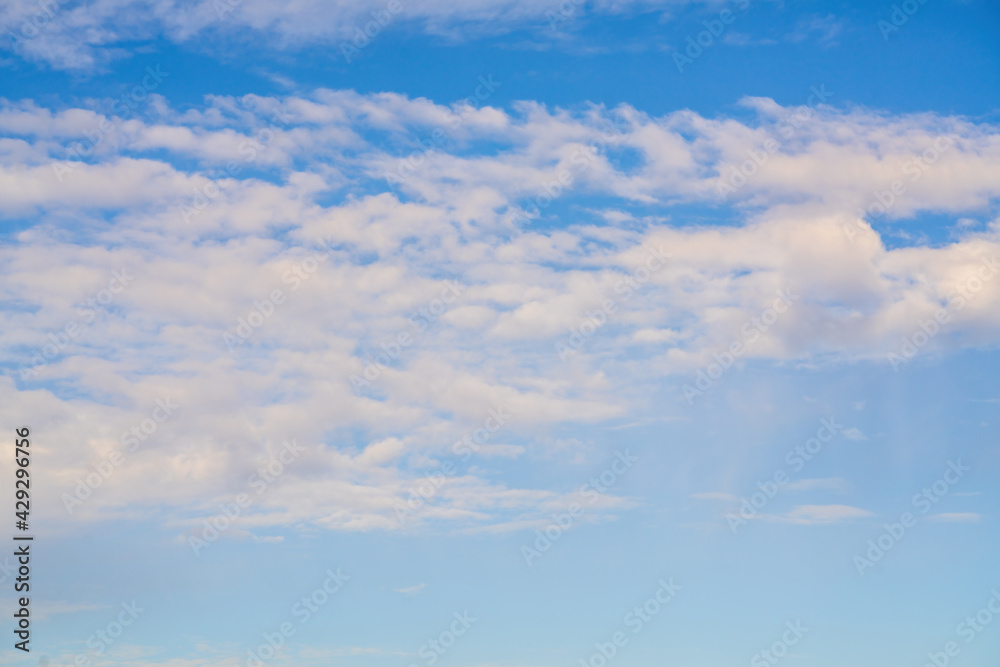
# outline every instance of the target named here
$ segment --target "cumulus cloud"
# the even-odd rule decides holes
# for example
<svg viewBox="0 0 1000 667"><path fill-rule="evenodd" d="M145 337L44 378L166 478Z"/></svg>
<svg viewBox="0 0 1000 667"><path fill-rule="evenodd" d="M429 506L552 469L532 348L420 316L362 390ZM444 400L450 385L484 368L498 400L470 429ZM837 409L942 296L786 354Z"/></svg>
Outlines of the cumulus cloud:
<svg viewBox="0 0 1000 667"><path fill-rule="evenodd" d="M105 109L47 109L29 101L3 103L0 125L10 135L0 156L0 215L33 221L0 249L0 340L7 377L0 379L0 413L11 422L30 413L59 446L39 444L50 486L69 494L117 450L126 458L74 513L74 520L151 515L168 506L170 524L185 532L252 487L252 478L293 438L305 449L254 501L242 528L253 533L310 525L339 530L399 530L398 509L423 480L440 481L413 525L445 524L473 531L535 526L574 498L567 488L518 488L497 482L488 466L519 462L522 453L582 464L594 460L580 440L536 437L540 429L641 418L642 396L692 374L738 340L747 343L744 363L888 363L943 310L948 316L918 348L926 356L994 342L1000 322L1000 282L989 274L1000 252L1000 224L960 229L948 244L887 247L879 231L858 215L877 182L893 181L944 134L953 140L886 216L977 211L1000 191L1000 135L994 127L957 118L818 108L739 189L721 190L731 172L796 110L764 100L747 101L759 117L746 123L678 111L658 118L629 107L562 110L524 101L508 109L449 107L406 96L322 90L285 99L211 97L198 109L178 113L162 99L126 120ZM668 216L674 203L725 208L733 224L709 228ZM492 409L511 415L468 461L456 457L452 445L487 425ZM865 515L855 508L804 505L786 518L811 524ZM180 407L132 450L125 439L166 398ZM779 290L794 295L791 308L747 342L746 328L773 303ZM103 120L114 129L82 160L88 133ZM573 205L581 195L600 194L612 204L602 211ZM38 508L52 518L69 516L58 493ZM600 507L609 514L629 505L609 493ZM558 345L573 345L574 355L560 355Z"/></svg>

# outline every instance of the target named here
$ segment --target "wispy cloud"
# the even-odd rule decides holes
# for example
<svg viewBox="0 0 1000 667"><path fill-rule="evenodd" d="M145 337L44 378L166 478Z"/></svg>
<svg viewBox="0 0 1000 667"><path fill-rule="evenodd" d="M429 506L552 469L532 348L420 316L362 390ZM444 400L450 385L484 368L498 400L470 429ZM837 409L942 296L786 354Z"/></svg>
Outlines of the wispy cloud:
<svg viewBox="0 0 1000 667"><path fill-rule="evenodd" d="M824 16L817 16L801 20L791 32L784 36L786 40L795 43L811 40L816 42L825 47L837 46L837 39L848 25L846 20L831 14Z"/></svg>
<svg viewBox="0 0 1000 667"><path fill-rule="evenodd" d="M399 593L410 595L418 593L422 591L427 587L427 583L422 583L410 587L398 588L393 590Z"/></svg>
<svg viewBox="0 0 1000 667"><path fill-rule="evenodd" d="M977 513L939 513L941 514L930 515L930 520L937 522L973 523L977 523L982 519L982 515Z"/></svg>
<svg viewBox="0 0 1000 667"><path fill-rule="evenodd" d="M871 512L857 507L842 505L805 505L797 507L781 517L781 520L802 525L818 525L843 522L873 516Z"/></svg>
<svg viewBox="0 0 1000 667"><path fill-rule="evenodd" d="M39 5L32 2L8 2L0 13L0 29L6 35L15 35L16 40L4 39L4 47L13 40L16 55L62 69L81 71L97 71L116 58L128 57L121 45L131 41L163 39L182 44L209 37L238 49L243 35L254 34L255 42L280 53L310 46L353 44L356 29L362 31L374 16L388 16L386 0L354 0L292 4L275 0L257 0L251 4L233 0L99 0L72 4L67 0L40 5L51 9L39 13ZM399 30L401 25L453 41L522 30L551 35L546 13L554 11L554 5L526 0L445 0L421 3L405 2L366 39L375 39L382 31ZM618 0L613 3L581 3L574 9L574 23L651 8L693 4L700 0Z"/></svg>
<svg viewBox="0 0 1000 667"><path fill-rule="evenodd" d="M841 478L818 478L816 479L804 479L791 482L787 484L786 489L792 491L810 491L819 489L824 490L843 491L850 487L847 481Z"/></svg>

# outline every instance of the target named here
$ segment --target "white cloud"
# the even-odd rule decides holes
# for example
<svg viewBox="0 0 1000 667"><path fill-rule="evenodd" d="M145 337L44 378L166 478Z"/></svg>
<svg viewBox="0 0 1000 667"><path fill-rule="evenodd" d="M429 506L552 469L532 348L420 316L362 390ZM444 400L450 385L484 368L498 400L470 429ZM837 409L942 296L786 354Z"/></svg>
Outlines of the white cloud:
<svg viewBox="0 0 1000 667"><path fill-rule="evenodd" d="M791 491L810 491L820 489L825 490L842 491L848 488L849 484L843 478L821 478L817 479L804 479L791 482L784 488Z"/></svg>
<svg viewBox="0 0 1000 667"><path fill-rule="evenodd" d="M977 523L982 520L982 515L977 513L942 513L929 516L931 520L937 522Z"/></svg>
<svg viewBox="0 0 1000 667"><path fill-rule="evenodd" d="M393 590L400 593L410 595L418 593L425 589L427 585L426 583L422 583L410 587L398 588Z"/></svg>
<svg viewBox="0 0 1000 667"><path fill-rule="evenodd" d="M27 101L5 105L0 120L16 147L0 159L0 214L37 220L0 249L0 292L10 306L0 310L0 348L15 377L0 379L0 416L34 415L60 450L39 449L51 487L72 493L77 481L119 446L120 434L146 418L158 397L172 396L185 415L163 425L73 516L73 520L152 515L154 508L170 507L172 523L186 531L247 488L247 479L286 439L297 438L308 450L248 512L245 530L310 524L343 530L398 529L395 508L411 488L450 456L450 446L501 406L512 415L501 436L443 485L418 522L490 531L536 525L571 495L545 488L513 488L495 481L485 462L528 452L562 462L590 462L589 444L573 438L537 438L542 428L642 419L642 398L711 362L784 288L801 298L749 348L744 360L879 363L1000 250L1000 224L966 231L945 245L886 248L877 230L858 225L852 208L944 129L957 141L935 167L949 178L922 180L897 213L973 209L1000 193L1000 134L962 119L824 110L736 196L731 209L739 224L710 228L643 214L646 203L715 203L719 170L757 143L786 109L758 99L759 124L707 118L685 111L654 118L623 106L609 150L629 148L641 156L632 169L621 170L597 154L560 196L570 203L580 192L613 198L615 215L572 208L564 225L533 225L518 234L505 223L512 209L539 195L589 142L600 140L610 111L597 107L577 113L525 103L486 114L456 130L463 148L429 153L404 182L388 193L383 170L397 166L409 136L430 133L450 109L404 96L321 91L284 100L210 98L203 108L179 113L162 104L151 117L119 123L114 142L59 182L50 166L96 117L93 110L50 110ZM1000 326L1000 280L987 282L947 324L952 335L935 337L921 355L992 343ZM555 347L610 298L617 308L568 361L560 360ZM237 140L259 131L278 102L288 114L259 160L244 160ZM233 159L244 168L185 221L179 211L214 182L210 173ZM405 332L411 341L359 392L350 380ZM71 323L79 330L31 379L18 376ZM804 506L786 519L819 522L854 516L842 506ZM136 276L109 304L84 308L122 267ZM670 258L632 290L619 289L640 274L650 246L669 250ZM262 309L267 312L248 340L230 351L222 337ZM38 509L51 519L69 518L55 495ZM452 304L438 302L449 280L465 286ZM496 144L488 155L466 149L483 137ZM608 514L628 506L628 501L608 497ZM266 306L274 290L282 290L281 302Z"/></svg>
<svg viewBox="0 0 1000 667"><path fill-rule="evenodd" d="M797 507L782 517L782 520L792 523L807 525L818 525L834 523L872 516L871 512L860 508L843 505L804 505Z"/></svg>
<svg viewBox="0 0 1000 667"><path fill-rule="evenodd" d="M301 48L303 44L329 43L338 46L355 44L356 35L376 18L381 21L356 40L362 47L383 32L416 29L452 40L526 27L540 33L550 27L545 15L555 7L526 0L400 0L351 0L332 3L312 0L291 4L274 0L258 0L254 2L203 0L94 0L85 3L68 0L42 4L49 8L39 12L39 4L31 0L13 0L0 7L0 29L17 37L15 51L26 59L44 62L59 69L92 70L123 54L123 43L163 37L178 43L219 40L248 33L271 48L281 50ZM586 13L603 16L675 6L692 0L601 0L576 10L578 21ZM41 28L31 25L34 16Z"/></svg>

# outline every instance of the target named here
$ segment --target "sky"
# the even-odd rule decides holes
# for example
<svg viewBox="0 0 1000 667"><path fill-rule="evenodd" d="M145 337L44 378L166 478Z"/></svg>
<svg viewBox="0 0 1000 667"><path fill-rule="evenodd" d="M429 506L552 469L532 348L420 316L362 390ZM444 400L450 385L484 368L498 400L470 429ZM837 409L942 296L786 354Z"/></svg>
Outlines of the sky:
<svg viewBox="0 0 1000 667"><path fill-rule="evenodd" d="M0 424L31 430L31 652L14 648L15 556L0 556L1 662L8 665L164 667L309 666L416 667L764 667L993 667L1000 648L998 377L1000 370L1000 4L985 1L531 0L4 0L0 15ZM13 504L15 461L2 458L0 476Z"/></svg>

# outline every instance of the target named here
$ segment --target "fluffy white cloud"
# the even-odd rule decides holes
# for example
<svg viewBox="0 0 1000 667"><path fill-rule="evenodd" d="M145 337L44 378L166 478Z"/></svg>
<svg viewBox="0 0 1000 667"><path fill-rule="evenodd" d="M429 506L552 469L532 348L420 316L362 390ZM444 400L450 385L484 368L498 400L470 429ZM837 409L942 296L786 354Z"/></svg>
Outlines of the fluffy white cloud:
<svg viewBox="0 0 1000 667"><path fill-rule="evenodd" d="M962 119L816 109L783 109L766 100L748 101L761 115L752 125L681 111L656 118L627 107L569 112L524 102L511 110L441 106L428 100L325 90L285 100L211 98L202 109L178 113L161 99L125 120L104 109L49 110L25 101L0 108L0 125L10 136L0 157L0 214L33 222L0 250L1 343L9 376L0 383L0 410L10 423L29 413L48 438L37 446L51 493L38 509L50 516L67 516L60 497L125 446L122 434L149 421L160 398L180 405L74 513L74 517L141 516L167 506L172 524L185 532L251 487L249 479L292 438L305 450L254 502L241 530L311 525L343 530L400 529L397 510L428 479L440 481L410 526L439 521L478 531L532 525L571 502L575 488L520 488L496 482L488 466L546 447L536 438L540 428L635 416L634 394L683 381L740 342L744 360L812 363L905 356L904 336L921 355L994 342L1000 323L1000 280L993 279L1000 250L1000 224L956 224L951 242L890 247L855 211L898 178L908 183L886 215L899 218L929 211L980 215L1000 191L1000 132ZM672 202L728 208L733 225L706 228L668 217ZM467 463L451 445L479 431L497 408L511 415ZM770 140L778 144L739 188L722 192L731 168ZM805 507L787 517L800 523L862 516L840 506ZM609 202L601 211L577 205L581 193ZM804 119L787 138L780 121L795 112ZM88 131L103 126L99 150L87 150ZM943 135L951 142L931 162L926 151ZM918 179L909 181L907 161L925 162ZM607 495L601 511L628 506L625 500ZM433 477L449 460L456 467L442 479ZM553 455L579 460L573 446Z"/></svg>

